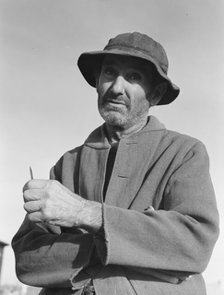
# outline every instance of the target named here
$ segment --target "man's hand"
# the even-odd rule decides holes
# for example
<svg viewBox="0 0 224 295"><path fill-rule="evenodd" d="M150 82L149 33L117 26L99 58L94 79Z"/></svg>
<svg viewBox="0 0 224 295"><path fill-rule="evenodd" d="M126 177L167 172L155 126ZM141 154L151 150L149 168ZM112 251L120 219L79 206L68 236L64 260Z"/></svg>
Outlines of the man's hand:
<svg viewBox="0 0 224 295"><path fill-rule="evenodd" d="M35 179L26 183L23 189L24 203L25 201L24 208L27 212L30 220L33 222L47 222L56 225L66 227L80 227L95 232L102 226L102 219L101 204L96 202L89 201L72 192L56 180L39 180Z"/></svg>

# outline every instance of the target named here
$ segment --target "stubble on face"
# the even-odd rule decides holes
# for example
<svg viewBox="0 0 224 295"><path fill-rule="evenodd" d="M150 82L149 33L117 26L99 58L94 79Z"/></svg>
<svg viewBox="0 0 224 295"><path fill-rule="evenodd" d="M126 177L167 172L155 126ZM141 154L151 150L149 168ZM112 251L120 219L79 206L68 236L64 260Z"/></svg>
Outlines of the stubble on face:
<svg viewBox="0 0 224 295"><path fill-rule="evenodd" d="M117 96L113 94L110 90L110 89L104 93L99 87L98 92L98 109L100 114L107 124L114 126L121 127L125 124L127 119L127 115L130 109L130 102L128 98L124 95Z"/></svg>
<svg viewBox="0 0 224 295"><path fill-rule="evenodd" d="M148 114L149 103L146 99L144 102L131 102L129 98L124 95L119 97L118 98L113 98L113 94L108 93L102 94L99 90L98 95L98 109L101 116L108 125L115 127L119 130L124 130L129 128L133 125L139 124L139 122L144 121ZM111 103L112 99L116 99L119 101L118 105Z"/></svg>

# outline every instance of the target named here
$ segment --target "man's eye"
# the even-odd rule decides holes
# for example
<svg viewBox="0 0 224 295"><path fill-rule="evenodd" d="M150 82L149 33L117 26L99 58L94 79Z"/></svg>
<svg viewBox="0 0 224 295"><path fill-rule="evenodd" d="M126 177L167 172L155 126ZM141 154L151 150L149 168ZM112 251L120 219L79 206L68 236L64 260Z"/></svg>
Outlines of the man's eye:
<svg viewBox="0 0 224 295"><path fill-rule="evenodd" d="M103 73L107 76L114 76L116 74L115 70L111 67L106 67L105 69L104 67Z"/></svg>
<svg viewBox="0 0 224 295"><path fill-rule="evenodd" d="M136 72L132 72L134 73L130 73L128 76L129 81L136 82L138 82L142 80L142 78L141 74L140 74Z"/></svg>

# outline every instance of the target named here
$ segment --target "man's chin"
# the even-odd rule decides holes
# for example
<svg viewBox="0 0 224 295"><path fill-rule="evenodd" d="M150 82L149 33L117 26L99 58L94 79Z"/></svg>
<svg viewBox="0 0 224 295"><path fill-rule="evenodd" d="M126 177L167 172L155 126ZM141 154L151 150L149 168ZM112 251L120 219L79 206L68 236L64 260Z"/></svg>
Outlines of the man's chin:
<svg viewBox="0 0 224 295"><path fill-rule="evenodd" d="M126 125L126 120L122 114L112 111L114 112L102 112L101 115L104 120L106 123L107 124L113 126L119 127L121 128Z"/></svg>

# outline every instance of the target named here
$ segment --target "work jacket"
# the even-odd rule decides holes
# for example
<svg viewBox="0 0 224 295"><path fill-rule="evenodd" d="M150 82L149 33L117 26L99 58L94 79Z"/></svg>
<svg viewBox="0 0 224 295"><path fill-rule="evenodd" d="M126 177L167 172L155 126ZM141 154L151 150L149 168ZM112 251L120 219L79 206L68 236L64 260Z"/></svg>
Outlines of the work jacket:
<svg viewBox="0 0 224 295"><path fill-rule="evenodd" d="M15 253L17 276L23 283L44 288L41 294L81 294L84 287L91 280L97 295L130 295L134 294L143 295L175 294L182 295L206 295L202 273L208 264L218 233L218 216L214 194L209 174L209 162L205 146L196 139L166 129L155 117L151 116L147 125L139 132L129 137L121 139L118 145L116 157L105 198L103 200L103 187L108 154L111 147L105 135L104 125L92 132L83 145L64 154L51 171L51 178L56 179L72 191L87 199L102 203L103 227L95 234L77 228L62 228L45 224L34 224L26 218L12 242Z"/></svg>

